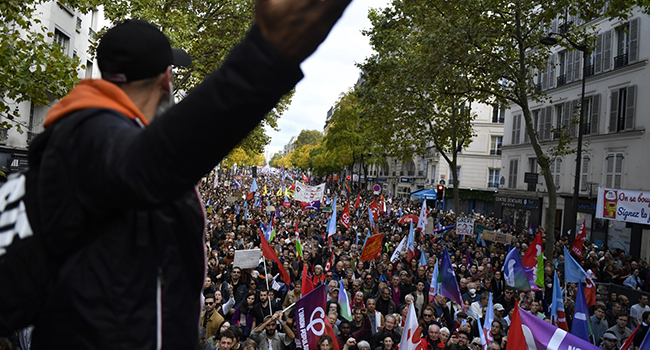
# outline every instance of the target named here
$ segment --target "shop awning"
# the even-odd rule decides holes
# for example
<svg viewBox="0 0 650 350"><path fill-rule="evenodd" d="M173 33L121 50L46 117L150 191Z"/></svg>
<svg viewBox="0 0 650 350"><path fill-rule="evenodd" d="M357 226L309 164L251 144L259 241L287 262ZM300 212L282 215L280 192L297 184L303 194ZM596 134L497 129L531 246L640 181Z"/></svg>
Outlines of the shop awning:
<svg viewBox="0 0 650 350"><path fill-rule="evenodd" d="M437 198L437 193L436 189L420 189L413 192L411 192L410 197L419 200L424 200L422 199L431 200L436 200Z"/></svg>

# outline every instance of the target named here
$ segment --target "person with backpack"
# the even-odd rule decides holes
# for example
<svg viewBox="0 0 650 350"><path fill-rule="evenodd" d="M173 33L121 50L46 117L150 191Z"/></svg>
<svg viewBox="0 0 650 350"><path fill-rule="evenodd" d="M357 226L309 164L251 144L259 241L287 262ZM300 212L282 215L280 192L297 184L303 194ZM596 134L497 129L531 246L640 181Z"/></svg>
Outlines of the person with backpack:
<svg viewBox="0 0 650 350"><path fill-rule="evenodd" d="M242 41L232 50L219 69L211 74L179 103L173 107L172 65L188 66L191 60L187 54L171 48L169 41L156 26L141 20L128 20L108 30L99 41L97 57L102 79L84 80L49 110L44 125L48 137L30 150L30 169L26 177L26 188L36 199L26 202L26 211L35 236L40 236L49 261L56 269L39 298L32 298L38 309L34 321L32 349L198 349L200 303L205 274L205 223L203 207L195 185L252 130L276 104L303 77L299 64L317 49L351 0L256 0L255 5L255 23ZM7 321L8 327L23 327L24 322ZM12 287L11 281L0 280L3 289Z"/></svg>

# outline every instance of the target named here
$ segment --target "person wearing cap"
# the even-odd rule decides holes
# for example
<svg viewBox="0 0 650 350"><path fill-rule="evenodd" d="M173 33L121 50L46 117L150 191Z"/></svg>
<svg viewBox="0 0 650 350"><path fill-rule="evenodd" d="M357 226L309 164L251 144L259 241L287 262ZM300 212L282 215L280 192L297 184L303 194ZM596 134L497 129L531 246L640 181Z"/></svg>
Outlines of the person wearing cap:
<svg viewBox="0 0 650 350"><path fill-rule="evenodd" d="M601 348L604 350L613 350L618 349L617 344L617 336L612 333L608 331L603 334L602 339L603 337L603 342Z"/></svg>
<svg viewBox="0 0 650 350"><path fill-rule="evenodd" d="M90 349L106 347L132 349L198 349L198 322L205 267L204 239L205 223L203 207L195 185L227 155L303 77L299 66L323 41L350 1L256 0L255 5L255 23L240 44L234 48L217 71L210 75L178 104L173 106L172 65L187 66L192 62L185 52L172 50L169 41L157 27L142 20L128 20L108 30L99 41L96 55L102 79L83 80L48 111L44 124L49 136L40 153L39 184L33 184L40 211L29 222L46 233L46 251L52 252L52 260L62 263L61 273L43 301L42 311L34 323L32 348Z"/></svg>

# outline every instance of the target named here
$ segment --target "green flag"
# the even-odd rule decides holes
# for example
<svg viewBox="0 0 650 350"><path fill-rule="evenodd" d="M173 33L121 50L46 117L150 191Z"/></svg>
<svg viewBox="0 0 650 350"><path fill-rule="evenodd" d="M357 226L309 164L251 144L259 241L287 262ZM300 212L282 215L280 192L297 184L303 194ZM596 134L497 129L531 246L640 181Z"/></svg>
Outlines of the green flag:
<svg viewBox="0 0 650 350"><path fill-rule="evenodd" d="M542 288L544 287L544 267L543 254L539 254L537 257L537 267L535 284L539 287Z"/></svg>

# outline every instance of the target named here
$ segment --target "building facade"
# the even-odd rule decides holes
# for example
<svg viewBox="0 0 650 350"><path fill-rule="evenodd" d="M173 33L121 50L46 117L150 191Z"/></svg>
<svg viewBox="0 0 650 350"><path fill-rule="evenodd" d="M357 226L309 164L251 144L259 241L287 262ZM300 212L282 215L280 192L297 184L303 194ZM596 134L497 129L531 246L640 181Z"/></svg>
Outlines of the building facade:
<svg viewBox="0 0 650 350"><path fill-rule="evenodd" d="M39 19L42 23L33 26L32 30L36 30L41 26L45 27L45 32L53 34L49 40L60 45L66 54L78 57L85 69L79 68L78 77L82 79L100 76L95 59L88 52L90 47L93 43L95 33L106 25L103 14L101 9L91 11L85 15L73 8L55 1L49 1L38 5L34 14L35 18ZM14 127L7 129L0 129L0 165L5 172L13 172L27 169L27 149L30 141L37 135L43 131L43 121L48 110L56 101L52 100L47 106L37 106L28 101L17 104L10 104L10 108L19 107L20 120L14 121L22 126L22 133Z"/></svg>
<svg viewBox="0 0 650 350"><path fill-rule="evenodd" d="M555 47L546 70L537 75L538 89L544 90L550 99L541 103L529 100L534 127L543 148L547 150L557 144L560 131L577 135L575 119L579 119L582 78L586 79L583 134L583 148L580 169L576 169L576 153L553 159L550 170L558 192L556 223L554 229L563 233L579 230L582 223L586 223L587 233L592 242L599 245L609 242L623 242L616 248L635 255L649 258L650 226L596 219L595 215L598 187L621 189L650 190L647 175L650 170L647 151L650 146L650 139L645 131L650 126L648 90L650 86L648 61L650 54L650 17L636 10L628 20L597 19L589 23L597 28L596 41L586 63L586 77L583 77L582 52ZM525 128L521 107L513 105L506 113L502 173L505 177L505 189L500 191L505 204L499 212L502 217L523 226L542 221L548 207L547 191ZM572 203L575 177L580 176L579 198L577 203ZM569 227L573 208L577 206L577 227ZM523 205L528 201L536 203L527 208ZM574 136L571 147L578 145ZM530 184L537 178L538 184Z"/></svg>

